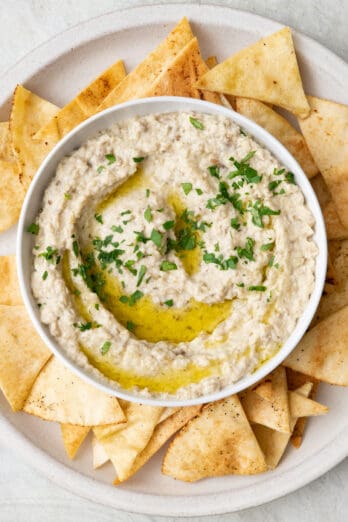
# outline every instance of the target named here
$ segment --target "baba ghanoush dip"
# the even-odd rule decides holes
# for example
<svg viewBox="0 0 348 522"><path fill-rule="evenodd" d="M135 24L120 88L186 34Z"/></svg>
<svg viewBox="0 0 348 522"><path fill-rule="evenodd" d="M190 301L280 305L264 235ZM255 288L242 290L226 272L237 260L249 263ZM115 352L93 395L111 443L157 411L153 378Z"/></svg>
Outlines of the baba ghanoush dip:
<svg viewBox="0 0 348 522"><path fill-rule="evenodd" d="M228 118L198 113L172 112L132 118L100 133L60 162L55 175L45 193L41 211L34 226L36 235L32 289L40 310L41 321L46 324L59 344L76 363L117 389L128 389L143 397L187 399L215 392L253 372L278 351L293 331L314 290L317 247L313 238L315 221L294 178L272 155Z"/></svg>

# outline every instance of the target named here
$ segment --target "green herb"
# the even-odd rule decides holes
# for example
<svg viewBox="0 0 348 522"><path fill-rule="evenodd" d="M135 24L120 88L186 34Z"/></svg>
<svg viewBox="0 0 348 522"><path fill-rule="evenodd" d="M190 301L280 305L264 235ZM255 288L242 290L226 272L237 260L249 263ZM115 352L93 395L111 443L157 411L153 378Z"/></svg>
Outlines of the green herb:
<svg viewBox="0 0 348 522"><path fill-rule="evenodd" d="M249 286L248 289L250 291L255 291L262 292L266 291L267 287L265 286L260 285L257 285L253 286Z"/></svg>
<svg viewBox="0 0 348 522"><path fill-rule="evenodd" d="M124 230L123 229L121 226L112 225L111 228L112 231L119 233L123 233Z"/></svg>
<svg viewBox="0 0 348 522"><path fill-rule="evenodd" d="M126 327L129 331L133 332L136 326L136 324L135 323L131 321L127 321L126 326Z"/></svg>
<svg viewBox="0 0 348 522"><path fill-rule="evenodd" d="M98 223L99 222L101 224L103 224L103 218L101 214L95 214L94 217Z"/></svg>
<svg viewBox="0 0 348 522"><path fill-rule="evenodd" d="M177 265L173 262L169 262L171 261L163 260L160 266L160 270L162 271L166 271L177 270Z"/></svg>
<svg viewBox="0 0 348 522"><path fill-rule="evenodd" d="M190 123L196 128L203 131L204 127L203 123L199 120L195 118L190 116L189 119Z"/></svg>
<svg viewBox="0 0 348 522"><path fill-rule="evenodd" d="M232 228L233 228L238 231L238 229L239 231L241 226L238 220L238 218L231 218L230 224Z"/></svg>
<svg viewBox="0 0 348 522"><path fill-rule="evenodd" d="M128 303L130 307L134 306L138 300L139 300L143 297L144 293L139 290L137 290L132 294L130 295Z"/></svg>
<svg viewBox="0 0 348 522"><path fill-rule="evenodd" d="M146 238L142 232L140 232L134 231L134 232L136 235L136 241L138 242L145 243L149 241L150 239L151 238Z"/></svg>
<svg viewBox="0 0 348 522"><path fill-rule="evenodd" d="M261 228L265 227L264 226L263 221L263 216L268 215L278 215L280 214L280 210L276 211L266 206L264 206L261 200L257 200L254 204L250 210L249 210L252 216L252 223Z"/></svg>
<svg viewBox="0 0 348 522"><path fill-rule="evenodd" d="M119 299L119 301L123 303L124 304L128 303L129 299L129 297L125 295L121 295Z"/></svg>
<svg viewBox="0 0 348 522"><path fill-rule="evenodd" d="M262 175L259 175L257 171L249 165L248 161L255 155L255 151L251 151L239 162L232 157L230 159L233 163L236 169L236 170L228 174L227 178L232 179L241 175L243 183L246 182L249 184L258 184L262 179Z"/></svg>
<svg viewBox="0 0 348 522"><path fill-rule="evenodd" d="M283 168L278 170L275 168L274 167L273 174L274 175L280 175L284 173L285 171L285 169Z"/></svg>
<svg viewBox="0 0 348 522"><path fill-rule="evenodd" d="M203 190L199 188L196 188L195 190L197 194L198 195L202 195L203 194Z"/></svg>
<svg viewBox="0 0 348 522"><path fill-rule="evenodd" d="M192 183L186 182L185 183L181 183L181 186L185 194L186 195L187 195L191 192L192 188Z"/></svg>
<svg viewBox="0 0 348 522"><path fill-rule="evenodd" d="M95 303L94 307L95 307L96 310L99 310L100 306L99 307L99 303Z"/></svg>
<svg viewBox="0 0 348 522"><path fill-rule="evenodd" d="M109 341L105 341L103 345L102 345L100 350L102 355L104 355L108 352L110 348L112 343Z"/></svg>
<svg viewBox="0 0 348 522"><path fill-rule="evenodd" d="M119 214L122 216L129 214L131 214L131 210L128 209L128 210L123 211Z"/></svg>
<svg viewBox="0 0 348 522"><path fill-rule="evenodd" d="M175 224L176 223L172 220L168 221L167 220L164 224L163 222L163 227L165 230L169 230L173 228Z"/></svg>
<svg viewBox="0 0 348 522"><path fill-rule="evenodd" d="M81 322L80 324L76 323L73 324L73 326L79 329L80 329L81 332L92 329L92 322L88 321L89 322L83 323Z"/></svg>
<svg viewBox="0 0 348 522"><path fill-rule="evenodd" d="M160 248L162 244L162 240L163 236L162 233L161 233L155 229L153 229L150 236L150 240L159 248Z"/></svg>
<svg viewBox="0 0 348 522"><path fill-rule="evenodd" d="M214 251L217 252L221 251L220 250L220 246L218 242L216 243L215 243L214 247Z"/></svg>
<svg viewBox="0 0 348 522"><path fill-rule="evenodd" d="M247 134L241 127L240 129L240 134L244 136L247 136Z"/></svg>
<svg viewBox="0 0 348 522"><path fill-rule="evenodd" d="M48 246L45 251L39 254L40 257L44 257L48 262L52 263L56 262L57 265L59 261L58 262L55 260L59 258L60 261L60 256L58 256L58 250L53 248L50 246Z"/></svg>
<svg viewBox="0 0 348 522"><path fill-rule="evenodd" d="M146 221L150 223L152 220L152 212L150 208L151 207L147 207L144 213L144 217L146 220Z"/></svg>
<svg viewBox="0 0 348 522"><path fill-rule="evenodd" d="M208 170L211 176L216 178L219 179L220 179L220 170L219 166L215 165L213 165L208 167Z"/></svg>
<svg viewBox="0 0 348 522"><path fill-rule="evenodd" d="M114 163L115 163L116 159L114 155L115 154L106 154L105 157L108 162L108 165L110 165Z"/></svg>
<svg viewBox="0 0 348 522"><path fill-rule="evenodd" d="M243 287L246 285L242 282L238 283L237 282L237 286L239 287Z"/></svg>
<svg viewBox="0 0 348 522"><path fill-rule="evenodd" d="M232 256L227 259L223 259L223 257L221 253L218 257L213 253L205 252L203 255L203 261L208 264L215 264L220 267L221 270L235 269L237 265L238 261L238 257Z"/></svg>
<svg viewBox="0 0 348 522"><path fill-rule="evenodd" d="M269 190L274 193L274 191L282 182L282 180L277 180L269 182L268 187Z"/></svg>
<svg viewBox="0 0 348 522"><path fill-rule="evenodd" d="M139 270L137 283L136 285L137 287L140 286L143 280L147 270L146 266L142 265L141 266Z"/></svg>
<svg viewBox="0 0 348 522"><path fill-rule="evenodd" d="M79 253L79 246L77 241L75 239L72 244L73 251L75 255L75 257L78 257Z"/></svg>
<svg viewBox="0 0 348 522"><path fill-rule="evenodd" d="M134 268L133 268L135 261L133 260L129 260L124 263L125 268L127 268L132 275L136 276L137 274L137 270Z"/></svg>
<svg viewBox="0 0 348 522"><path fill-rule="evenodd" d="M140 163L146 158L144 157L133 157L133 161L136 163Z"/></svg>
<svg viewBox="0 0 348 522"><path fill-rule="evenodd" d="M70 200L72 198L71 194L67 193L64 193L64 198L68 200Z"/></svg>
<svg viewBox="0 0 348 522"><path fill-rule="evenodd" d="M31 223L27 228L26 231L34 235L38 235L39 231L39 225L35 223Z"/></svg>
<svg viewBox="0 0 348 522"><path fill-rule="evenodd" d="M237 247L237 253L240 259L241 258L245 258L251 261L254 261L254 253L253 249L255 244L255 242L252 238L248 237L244 248L241 247Z"/></svg>
<svg viewBox="0 0 348 522"><path fill-rule="evenodd" d="M48 272L47 271L44 271L43 275L42 273L42 279L45 280L46 280L48 276Z"/></svg>
<svg viewBox="0 0 348 522"><path fill-rule="evenodd" d="M147 199L150 195L150 189L147 188L146 191L146 197Z"/></svg>
<svg viewBox="0 0 348 522"><path fill-rule="evenodd" d="M275 256L271 256L270 260L269 261L269 265L271 268L274 264Z"/></svg>
<svg viewBox="0 0 348 522"><path fill-rule="evenodd" d="M266 251L273 250L275 245L275 244L274 240L273 242L267 244L263 244L261 247L261 251Z"/></svg>
<svg viewBox="0 0 348 522"><path fill-rule="evenodd" d="M291 172L287 172L285 176L285 180L287 183L296 185L295 177L293 173Z"/></svg>
<svg viewBox="0 0 348 522"><path fill-rule="evenodd" d="M174 303L173 299L170 299L166 301L165 300L164 304L169 307L171 307L175 304Z"/></svg>
<svg viewBox="0 0 348 522"><path fill-rule="evenodd" d="M97 173L99 174L106 168L102 165L100 165L97 169Z"/></svg>

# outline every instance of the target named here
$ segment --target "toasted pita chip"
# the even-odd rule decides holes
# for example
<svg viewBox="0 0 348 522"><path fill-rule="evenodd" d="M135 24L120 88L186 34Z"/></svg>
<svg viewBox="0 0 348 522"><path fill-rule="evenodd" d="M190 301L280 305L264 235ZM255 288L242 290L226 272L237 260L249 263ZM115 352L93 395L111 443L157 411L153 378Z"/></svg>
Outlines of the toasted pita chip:
<svg viewBox="0 0 348 522"><path fill-rule="evenodd" d="M25 194L22 186L19 180L19 170L17 164L13 162L8 162L0 160L0 232L5 231L17 222L19 217Z"/></svg>
<svg viewBox="0 0 348 522"><path fill-rule="evenodd" d="M197 88L238 96L252 98L277 105L286 109L300 117L304 117L309 114L310 108L304 93L290 29L286 27L279 31L238 52L205 74L197 83Z"/></svg>
<svg viewBox="0 0 348 522"><path fill-rule="evenodd" d="M38 375L41 370L51 356L51 353L36 333L26 312L24 306L12 306L0 305L0 388L14 411L20 410L23 406Z"/></svg>
<svg viewBox="0 0 348 522"><path fill-rule="evenodd" d="M174 478L189 482L193 482L204 478L232 474L248 475L262 472L266 470L266 465L264 457L251 428L238 397L234 395L228 398L206 405L203 409L201 414L190 421L175 437L171 443L165 455L162 466L162 472Z"/></svg>
<svg viewBox="0 0 348 522"><path fill-rule="evenodd" d="M268 469L273 469L277 466L283 455L288 445L291 434L279 432L262 425L256 424L252 426L252 428L257 440L264 455ZM305 397L310 393L310 388L305 384L295 391ZM297 421L297 418L291 418L291 429L293 429Z"/></svg>
<svg viewBox="0 0 348 522"><path fill-rule="evenodd" d="M147 96L151 88L162 72L166 70L180 51L187 45L194 36L193 35L187 18L183 18L160 45L153 51L110 93L98 107L98 112L112 106L122 103L135 98L141 98Z"/></svg>
<svg viewBox="0 0 348 522"><path fill-rule="evenodd" d="M322 175L320 173L315 176L316 177L311 178L311 184L317 196L321 208L324 208L325 206L332 198L329 190Z"/></svg>
<svg viewBox="0 0 348 522"><path fill-rule="evenodd" d="M301 417L305 417L323 415L329 411L327 407L315 401L305 397L302 395L295 392L289 392L289 401L291 416L300 418Z"/></svg>
<svg viewBox="0 0 348 522"><path fill-rule="evenodd" d="M105 451L105 450L103 446L98 440L95 435L94 437L93 435L92 441L93 463L93 468L95 469L99 468L105 464L109 461L109 457Z"/></svg>
<svg viewBox="0 0 348 522"><path fill-rule="evenodd" d="M343 225L338 214L334 201L330 200L323 209L323 214L326 226L327 235L329 240L335 239L337 240L348 239L348 230Z"/></svg>
<svg viewBox="0 0 348 522"><path fill-rule="evenodd" d="M304 120L300 120L299 123L303 134L314 159L329 189L341 222L346 229L348 229L348 118L348 106L311 96L308 99L312 110L310 116Z"/></svg>
<svg viewBox="0 0 348 522"><path fill-rule="evenodd" d="M0 160L7 162L16 162L16 160L13 149L12 138L10 130L9 122L0 122Z"/></svg>
<svg viewBox="0 0 348 522"><path fill-rule="evenodd" d="M13 255L9 256L0 256L0 304L14 306L23 304L20 291L16 269L16 257Z"/></svg>
<svg viewBox="0 0 348 522"><path fill-rule="evenodd" d="M69 458L72 460L74 459L76 455L78 450L87 436L90 430L90 427L79 426L68 424L61 424L61 433L64 446L66 452Z"/></svg>
<svg viewBox="0 0 348 522"><path fill-rule="evenodd" d="M290 418L286 372L284 368L280 366L269 375L263 383L259 384L256 388L252 388L241 394L240 399L245 412L249 421L267 426L278 431L290 433Z"/></svg>
<svg viewBox="0 0 348 522"><path fill-rule="evenodd" d="M15 90L10 120L10 126L13 145L17 160L21 170L21 181L25 190L26 190L40 165L50 149L49 143L35 141L33 137L37 131L47 123L59 110L56 106L29 91L19 84Z"/></svg>
<svg viewBox="0 0 348 522"><path fill-rule="evenodd" d="M328 317L319 323L306 334L295 349L283 363L287 367L307 374L319 380L332 384L348 386L348 306Z"/></svg>
<svg viewBox="0 0 348 522"><path fill-rule="evenodd" d="M173 415L181 409L180 407L165 407L163 411L158 420L158 424L164 421Z"/></svg>
<svg viewBox="0 0 348 522"><path fill-rule="evenodd" d="M40 372L24 405L23 411L49 421L55 421L66 424L72 424L80 426L95 426L120 422L124 422L125 418L122 410L116 398L109 396L80 379L55 358L52 358Z"/></svg>
<svg viewBox="0 0 348 522"><path fill-rule="evenodd" d="M187 424L187 422L199 414L202 407L200 406L195 406L179 408L177 412L157 425L150 440L144 449L136 458L131 469L130 468L128 476L124 478L124 480L128 479L143 467L146 463L170 438L173 435L180 429ZM122 482L117 477L114 482L116 486Z"/></svg>
<svg viewBox="0 0 348 522"><path fill-rule="evenodd" d="M65 135L80 123L94 114L100 104L113 89L123 80L126 75L123 63L120 59L101 74L85 88L70 102L63 108L42 128L35 134L35 139L48 142L51 148Z"/></svg>
<svg viewBox="0 0 348 522"><path fill-rule="evenodd" d="M201 56L197 38L193 38L178 54L166 70L164 70L154 83L154 85L147 91L146 96L161 96L165 95L178 96L203 99L221 105L221 99L219 94L207 92L199 91L195 86L198 79L209 70Z"/></svg>
<svg viewBox="0 0 348 522"><path fill-rule="evenodd" d="M236 97L236 110L240 113L252 120L265 129L282 143L296 159L306 174L309 179L318 174L318 169L315 164L304 138L287 120L265 104L259 101L246 98Z"/></svg>
<svg viewBox="0 0 348 522"><path fill-rule="evenodd" d="M114 466L119 480L122 481L127 478L134 462L137 456L145 448L149 441L156 425L163 411L163 408L133 403L128 403L125 413L127 419L127 423L123 429L111 435L101 437L97 430L94 429L94 433L112 462Z"/></svg>

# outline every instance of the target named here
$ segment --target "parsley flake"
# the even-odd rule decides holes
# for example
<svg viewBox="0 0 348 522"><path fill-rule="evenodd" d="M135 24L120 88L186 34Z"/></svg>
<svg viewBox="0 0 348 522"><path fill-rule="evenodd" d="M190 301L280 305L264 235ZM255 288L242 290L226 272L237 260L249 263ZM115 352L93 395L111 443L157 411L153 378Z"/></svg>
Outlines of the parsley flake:
<svg viewBox="0 0 348 522"><path fill-rule="evenodd" d="M145 211L144 212L144 217L146 220L146 221L150 223L152 220L152 212L150 208L151 207L147 207Z"/></svg>
<svg viewBox="0 0 348 522"><path fill-rule="evenodd" d="M26 231L34 235L38 235L39 231L39 225L35 223L31 223L27 228Z"/></svg>
<svg viewBox="0 0 348 522"><path fill-rule="evenodd" d="M200 130L204 130L204 126L202 122L199 120L191 116L189 118L190 123L196 128Z"/></svg>
<svg viewBox="0 0 348 522"><path fill-rule="evenodd" d="M103 224L103 218L101 214L95 214L94 217L98 223L99 222L101 224Z"/></svg>
<svg viewBox="0 0 348 522"><path fill-rule="evenodd" d="M160 270L162 271L166 271L177 270L177 266L176 263L168 261L169 260L163 260L160 266Z"/></svg>
<svg viewBox="0 0 348 522"><path fill-rule="evenodd" d="M101 347L101 349L100 350L102 355L104 355L108 352L110 348L112 343L109 341L105 341Z"/></svg>
<svg viewBox="0 0 348 522"><path fill-rule="evenodd" d="M192 183L188 182L184 182L186 183L181 183L181 186L185 194L186 195L187 195L191 192L192 188Z"/></svg>
<svg viewBox="0 0 348 522"><path fill-rule="evenodd" d="M106 154L105 157L108 162L108 165L110 165L116 162L116 158L115 158L114 154Z"/></svg>

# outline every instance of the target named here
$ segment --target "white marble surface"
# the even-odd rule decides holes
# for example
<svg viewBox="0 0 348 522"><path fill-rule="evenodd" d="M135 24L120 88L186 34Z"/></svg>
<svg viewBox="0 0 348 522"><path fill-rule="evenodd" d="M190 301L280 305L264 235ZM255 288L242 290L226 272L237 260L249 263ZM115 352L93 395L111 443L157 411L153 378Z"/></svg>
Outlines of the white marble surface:
<svg viewBox="0 0 348 522"><path fill-rule="evenodd" d="M9 452L0 446L0 522L35 522L43 520L47 522L74 522L82 518L86 522L107 522L115 520L122 522L155 522L163 519L119 512L79 498L54 485L22 462L14 453ZM91 17L124 7L156 3L157 1L125 0L0 0L0 75L26 53L48 38L67 28ZM348 459L333 470L303 489L269 504L238 513L217 517L209 517L209 520L241 522L292 522L298 520L302 522L342 522L348 520ZM348 53L348 4L347 0L256 0L222 0L218 3L246 10L275 19L289 25L311 36L347 60ZM175 518L165 519L174 522Z"/></svg>

